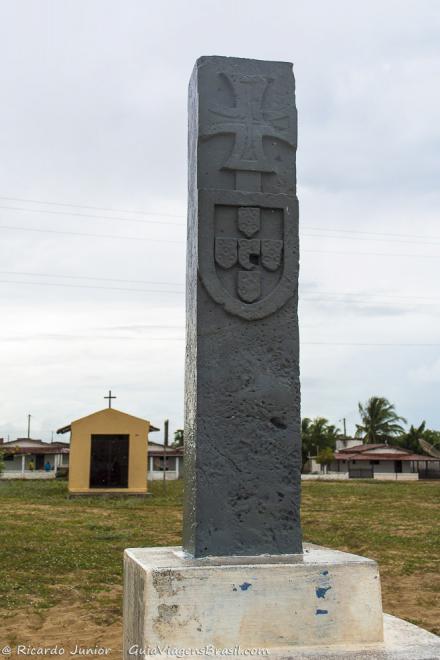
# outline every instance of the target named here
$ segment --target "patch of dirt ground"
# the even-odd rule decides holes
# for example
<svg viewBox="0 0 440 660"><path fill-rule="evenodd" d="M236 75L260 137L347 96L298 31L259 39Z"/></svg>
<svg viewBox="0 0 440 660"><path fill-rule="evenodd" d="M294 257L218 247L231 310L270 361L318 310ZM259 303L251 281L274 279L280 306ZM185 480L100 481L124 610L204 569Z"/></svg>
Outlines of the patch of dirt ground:
<svg viewBox="0 0 440 660"><path fill-rule="evenodd" d="M111 650L105 654L96 654L90 657L104 657L114 660L121 660L122 654L122 618L113 616L111 622L98 623L91 614L81 603L62 605L48 609L41 614L32 614L20 613L2 620L2 646L9 645L12 651L10 657L18 657L17 648L18 644L34 647L61 647L65 649L64 657L76 657L70 655L78 647L99 647Z"/></svg>
<svg viewBox="0 0 440 660"><path fill-rule="evenodd" d="M438 574L424 573L405 576L403 575L382 577L382 590L383 608L385 612L410 621L440 636L440 622L439 618L440 606L440 579Z"/></svg>

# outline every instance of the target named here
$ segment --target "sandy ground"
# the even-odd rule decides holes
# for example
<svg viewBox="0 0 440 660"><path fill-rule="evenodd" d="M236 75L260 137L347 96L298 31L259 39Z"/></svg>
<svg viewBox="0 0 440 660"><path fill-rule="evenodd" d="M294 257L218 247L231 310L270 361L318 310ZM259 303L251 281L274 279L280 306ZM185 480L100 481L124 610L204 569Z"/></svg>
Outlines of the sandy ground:
<svg viewBox="0 0 440 660"><path fill-rule="evenodd" d="M382 594L384 611L409 621L429 630L440 636L440 574L427 573L423 575L418 574L414 575L382 578Z"/></svg>
<svg viewBox="0 0 440 660"><path fill-rule="evenodd" d="M65 649L64 657L75 657L76 646L80 647L110 649L107 653L103 654L96 653L85 657L104 657L118 660L122 659L122 622L121 617L110 624L99 624L92 619L89 612L79 603L49 609L44 615L32 615L20 614L9 618L4 621L2 628L2 647L6 646L3 640L13 649L10 657L27 657L17 652L17 644L34 647L61 647ZM52 657L61 655L53 653ZM78 653L76 657L84 657Z"/></svg>

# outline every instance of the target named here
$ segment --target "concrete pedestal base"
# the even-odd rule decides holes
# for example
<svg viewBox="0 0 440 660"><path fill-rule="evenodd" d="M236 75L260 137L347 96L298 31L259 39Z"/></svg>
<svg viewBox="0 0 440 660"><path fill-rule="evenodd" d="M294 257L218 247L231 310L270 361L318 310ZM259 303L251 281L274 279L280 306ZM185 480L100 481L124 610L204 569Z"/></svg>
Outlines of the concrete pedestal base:
<svg viewBox="0 0 440 660"><path fill-rule="evenodd" d="M125 550L124 622L124 660L180 650L187 657L207 657L214 654L263 656L279 659L295 658L332 660L338 658L357 660L362 658L393 659L440 659L440 638L392 617L383 617L377 564L365 558L306 544L303 555L240 557L212 557L201 559L187 558L179 548L150 548Z"/></svg>

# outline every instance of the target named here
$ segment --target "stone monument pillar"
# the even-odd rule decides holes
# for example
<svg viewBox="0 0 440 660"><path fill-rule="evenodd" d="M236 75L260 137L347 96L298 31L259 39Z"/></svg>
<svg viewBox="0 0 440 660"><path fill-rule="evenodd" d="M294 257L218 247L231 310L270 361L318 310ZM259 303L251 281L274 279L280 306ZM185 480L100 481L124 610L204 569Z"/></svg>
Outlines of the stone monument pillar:
<svg viewBox="0 0 440 660"><path fill-rule="evenodd" d="M189 86L189 190L187 287L187 337L185 415L185 470L184 549L193 556L298 553L302 551L299 515L301 455L300 426L299 347L297 314L299 251L295 161L297 124L292 64L208 56L197 61Z"/></svg>
<svg viewBox="0 0 440 660"><path fill-rule="evenodd" d="M306 544L302 548L299 515L300 493L300 408L297 305L298 255L298 213L295 183L296 118L292 64L220 57L205 57L197 61L190 84L189 109L189 190L185 423L185 498L183 547L127 549L124 561L124 659L162 654L191 658L231 655L268 655L273 659L344 660L417 660L440 657L440 639L423 630L382 613L380 583L377 564L369 559Z"/></svg>

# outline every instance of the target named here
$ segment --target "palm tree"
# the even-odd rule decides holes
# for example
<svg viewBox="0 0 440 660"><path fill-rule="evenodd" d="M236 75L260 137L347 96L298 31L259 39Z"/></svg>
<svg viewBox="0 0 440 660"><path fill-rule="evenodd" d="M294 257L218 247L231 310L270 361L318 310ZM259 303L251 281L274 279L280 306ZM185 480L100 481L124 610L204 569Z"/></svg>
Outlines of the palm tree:
<svg viewBox="0 0 440 660"><path fill-rule="evenodd" d="M413 451L414 453L418 453L420 447L419 443L419 439L423 439L424 432L425 432L426 423L424 420L419 427L415 427L411 425L409 430L399 439L399 445L406 449Z"/></svg>
<svg viewBox="0 0 440 660"><path fill-rule="evenodd" d="M390 403L385 397L372 396L364 405L358 403L359 412L362 423L356 425L357 429L356 436L362 436L364 441L369 443L386 442L390 439L396 436L404 433L404 429L398 422L406 423L406 419L397 415L394 405Z"/></svg>
<svg viewBox="0 0 440 660"><path fill-rule="evenodd" d="M333 425L332 426L326 418L318 417L312 420L309 418L303 418L301 425L302 447L303 466L307 460L309 455L316 455L322 449L326 447L335 448L336 439L340 436L340 430Z"/></svg>

